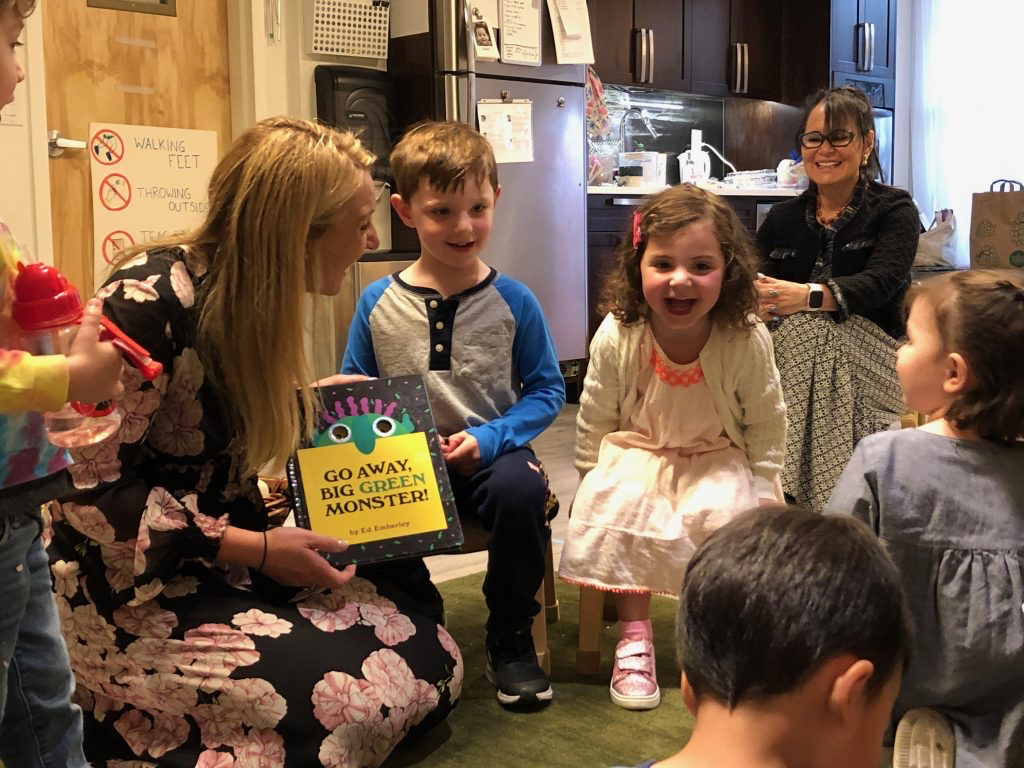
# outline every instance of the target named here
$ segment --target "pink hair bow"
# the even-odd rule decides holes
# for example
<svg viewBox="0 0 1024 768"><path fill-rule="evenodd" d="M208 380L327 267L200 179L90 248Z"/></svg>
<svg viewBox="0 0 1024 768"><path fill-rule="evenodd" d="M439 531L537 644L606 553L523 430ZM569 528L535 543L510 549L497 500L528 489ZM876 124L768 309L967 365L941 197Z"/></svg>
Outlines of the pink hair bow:
<svg viewBox="0 0 1024 768"><path fill-rule="evenodd" d="M641 232L641 227L643 220L643 216L639 210L633 212L632 242L634 249L638 249L644 240Z"/></svg>

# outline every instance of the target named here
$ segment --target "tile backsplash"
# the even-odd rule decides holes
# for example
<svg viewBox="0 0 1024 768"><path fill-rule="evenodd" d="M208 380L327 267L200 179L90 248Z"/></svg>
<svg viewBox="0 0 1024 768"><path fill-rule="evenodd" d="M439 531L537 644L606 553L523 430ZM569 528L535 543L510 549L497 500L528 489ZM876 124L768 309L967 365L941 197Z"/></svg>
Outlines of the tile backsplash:
<svg viewBox="0 0 1024 768"><path fill-rule="evenodd" d="M676 157L689 147L691 129L700 129L703 133L703 141L723 151L725 109L723 100L693 96L681 93L605 84L604 93L608 114L609 133L595 136L588 125L588 149L591 155L616 157L619 151L652 151L668 153L667 180L669 184L679 183L679 171ZM642 111L647 120L635 112L630 113L623 127L625 148L620 141L620 124L625 113L632 107ZM712 155L712 177L722 178L724 174L721 162ZM652 138L647 122L659 136Z"/></svg>

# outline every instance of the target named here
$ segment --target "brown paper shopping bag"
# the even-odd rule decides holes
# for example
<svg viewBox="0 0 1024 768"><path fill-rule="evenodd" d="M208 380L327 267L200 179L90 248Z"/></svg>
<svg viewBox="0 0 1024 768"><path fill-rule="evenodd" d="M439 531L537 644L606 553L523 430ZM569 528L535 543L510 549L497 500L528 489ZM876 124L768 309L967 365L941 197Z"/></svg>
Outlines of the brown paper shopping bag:
<svg viewBox="0 0 1024 768"><path fill-rule="evenodd" d="M1000 179L990 184L990 191L973 194L970 240L970 262L972 267L1024 268L1024 184L1018 181Z"/></svg>

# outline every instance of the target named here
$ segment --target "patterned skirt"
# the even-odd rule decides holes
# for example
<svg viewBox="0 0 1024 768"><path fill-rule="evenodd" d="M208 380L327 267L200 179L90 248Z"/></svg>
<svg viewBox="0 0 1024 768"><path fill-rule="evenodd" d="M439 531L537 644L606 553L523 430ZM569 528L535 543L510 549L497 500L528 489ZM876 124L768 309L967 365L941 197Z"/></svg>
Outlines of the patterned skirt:
<svg viewBox="0 0 1024 768"><path fill-rule="evenodd" d="M841 323L825 313L800 313L785 318L773 332L774 350L788 413L787 445L782 479L784 491L802 505L819 512L823 510L842 471L848 462L858 441L866 435L891 428L898 423L905 409L895 367L899 343L867 319L856 315Z"/></svg>

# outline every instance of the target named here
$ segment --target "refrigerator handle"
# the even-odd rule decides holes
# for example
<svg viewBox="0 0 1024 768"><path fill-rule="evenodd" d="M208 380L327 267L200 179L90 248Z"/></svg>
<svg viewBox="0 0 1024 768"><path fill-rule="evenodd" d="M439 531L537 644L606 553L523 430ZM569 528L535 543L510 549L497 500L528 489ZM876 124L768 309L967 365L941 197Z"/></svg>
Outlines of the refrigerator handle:
<svg viewBox="0 0 1024 768"><path fill-rule="evenodd" d="M467 65L467 101L465 114L461 117L461 121L473 126L475 122L476 88L476 62L474 29L472 15L471 0L462 0L464 29Z"/></svg>

